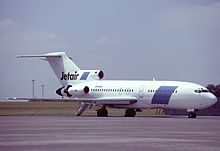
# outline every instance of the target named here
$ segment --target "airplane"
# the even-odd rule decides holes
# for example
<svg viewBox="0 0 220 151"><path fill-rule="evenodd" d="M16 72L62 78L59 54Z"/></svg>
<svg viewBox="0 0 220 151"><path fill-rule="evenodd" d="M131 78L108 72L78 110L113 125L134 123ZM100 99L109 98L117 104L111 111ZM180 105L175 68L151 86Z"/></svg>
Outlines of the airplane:
<svg viewBox="0 0 220 151"><path fill-rule="evenodd" d="M108 116L108 112L107 108L120 108L125 109L125 117L134 117L137 111L141 111L145 109L167 108L174 109L187 109L188 118L196 118L198 110L210 107L217 102L217 98L203 86L194 83L175 81L157 81L154 79L151 81L140 81L118 80L103 80L104 76L104 72L101 70L82 70L73 62L71 58L67 56L65 52L52 52L47 54L37 55L19 55L15 58L39 58L43 60L48 61L62 86L56 90L56 93L63 98L11 98L14 100L51 101L74 102L80 102L81 105L74 115L79 116L88 108L92 108L90 107L95 106L101 107L97 111L97 116L104 117Z"/></svg>

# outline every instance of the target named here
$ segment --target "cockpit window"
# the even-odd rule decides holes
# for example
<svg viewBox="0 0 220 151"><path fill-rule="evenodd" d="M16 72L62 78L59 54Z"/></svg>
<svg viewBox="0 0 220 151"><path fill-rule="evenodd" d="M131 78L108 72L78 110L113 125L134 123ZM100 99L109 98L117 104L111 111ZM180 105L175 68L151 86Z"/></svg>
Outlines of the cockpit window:
<svg viewBox="0 0 220 151"><path fill-rule="evenodd" d="M208 89L200 88L196 90L194 90L194 92L199 93L205 93L209 92Z"/></svg>
<svg viewBox="0 0 220 151"><path fill-rule="evenodd" d="M202 89L202 92L210 92L206 89Z"/></svg>
<svg viewBox="0 0 220 151"><path fill-rule="evenodd" d="M194 92L199 93L201 93L201 90L194 90Z"/></svg>

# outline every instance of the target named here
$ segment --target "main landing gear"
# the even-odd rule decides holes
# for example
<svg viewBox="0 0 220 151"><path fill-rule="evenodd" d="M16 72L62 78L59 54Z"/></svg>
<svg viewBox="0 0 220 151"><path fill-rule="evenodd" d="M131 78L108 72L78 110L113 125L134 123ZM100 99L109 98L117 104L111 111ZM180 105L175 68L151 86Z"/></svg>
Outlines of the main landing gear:
<svg viewBox="0 0 220 151"><path fill-rule="evenodd" d="M108 109L107 111L106 106L101 107L103 108L97 110L97 116L100 117L107 117L108 115Z"/></svg>
<svg viewBox="0 0 220 151"><path fill-rule="evenodd" d="M190 110L187 110L188 116L188 118L196 118L197 114L196 112L198 112L198 110L194 109Z"/></svg>
<svg viewBox="0 0 220 151"><path fill-rule="evenodd" d="M103 107L97 110L97 116L100 117L107 117L108 115L108 109L107 111L106 106L103 106ZM129 108L127 109L126 109L124 117L135 117L136 115L136 110L134 109ZM141 110L139 111L138 109L139 113Z"/></svg>
<svg viewBox="0 0 220 151"><path fill-rule="evenodd" d="M128 108L125 112L124 118L125 117L135 117L136 113L135 109Z"/></svg>

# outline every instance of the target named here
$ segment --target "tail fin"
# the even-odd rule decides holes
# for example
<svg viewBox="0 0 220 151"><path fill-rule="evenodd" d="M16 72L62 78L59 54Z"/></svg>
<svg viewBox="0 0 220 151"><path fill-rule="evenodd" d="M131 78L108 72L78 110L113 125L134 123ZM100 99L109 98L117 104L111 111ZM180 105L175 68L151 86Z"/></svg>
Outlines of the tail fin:
<svg viewBox="0 0 220 151"><path fill-rule="evenodd" d="M71 84L71 85L79 83L79 80L77 80L80 72L80 68L64 53L66 52L52 52L54 53L50 53L39 55L20 55L15 57L18 58L28 58L33 57L40 58L44 60L48 61L53 70L61 84L64 86Z"/></svg>

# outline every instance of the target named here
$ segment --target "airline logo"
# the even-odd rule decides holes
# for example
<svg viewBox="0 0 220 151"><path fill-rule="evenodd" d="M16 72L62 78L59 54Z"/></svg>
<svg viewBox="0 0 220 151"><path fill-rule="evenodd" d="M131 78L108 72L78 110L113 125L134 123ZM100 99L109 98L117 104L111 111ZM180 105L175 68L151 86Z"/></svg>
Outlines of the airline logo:
<svg viewBox="0 0 220 151"><path fill-rule="evenodd" d="M62 72L61 75L60 79L63 80L77 80L79 75L78 73L69 73L71 72L66 73ZM84 72L80 78L80 80L87 80L88 75L89 77L90 72Z"/></svg>
<svg viewBox="0 0 220 151"><path fill-rule="evenodd" d="M73 74L69 72L67 73L62 72L60 79L63 80L77 80L77 77L80 75L76 73Z"/></svg>

